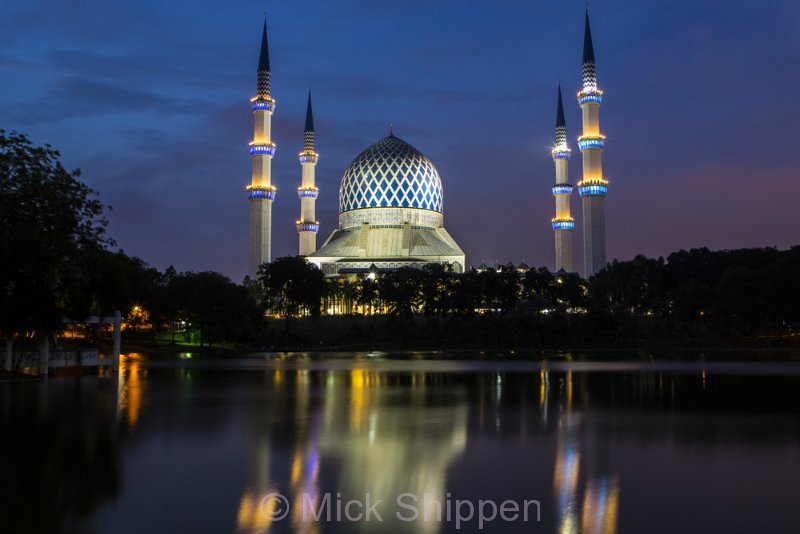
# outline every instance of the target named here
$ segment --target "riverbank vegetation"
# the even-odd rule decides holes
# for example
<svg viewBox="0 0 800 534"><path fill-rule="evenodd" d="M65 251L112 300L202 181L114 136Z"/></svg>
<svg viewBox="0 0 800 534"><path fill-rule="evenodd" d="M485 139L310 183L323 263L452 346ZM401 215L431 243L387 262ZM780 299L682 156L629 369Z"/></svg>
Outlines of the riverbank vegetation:
<svg viewBox="0 0 800 534"><path fill-rule="evenodd" d="M373 270L346 277L328 278L301 257L283 257L263 266L256 279L239 284L216 272L179 272L171 267L162 272L118 249L106 232L105 209L94 192L79 181L79 173L65 171L52 147L36 148L24 135L0 133L0 300L0 336L23 347L35 337L63 332L64 317L79 321L91 315L107 316L121 310L129 337L137 343L188 348L282 349L499 347L612 347L657 344L755 343L800 344L800 245L784 251L771 248L713 251L704 248L678 252L657 259L638 256L628 261L614 261L588 281L568 272L552 273L545 268L518 268L511 264L459 273L439 264L385 271ZM98 343L104 335L102 326L71 327L72 336Z"/></svg>

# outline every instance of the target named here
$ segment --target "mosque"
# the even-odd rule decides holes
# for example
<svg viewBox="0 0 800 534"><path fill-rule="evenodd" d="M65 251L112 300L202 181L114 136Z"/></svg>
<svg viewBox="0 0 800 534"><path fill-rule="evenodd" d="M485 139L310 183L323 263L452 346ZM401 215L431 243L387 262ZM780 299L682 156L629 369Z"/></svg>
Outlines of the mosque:
<svg viewBox="0 0 800 534"><path fill-rule="evenodd" d="M339 223L321 247L317 248L317 234L321 228L314 213L319 190L315 182L315 168L318 161L311 97L309 92L304 133L304 150L298 155L301 166L301 184L297 190L300 203L300 219L295 223L299 236L299 254L320 268L326 276L343 276L391 270L406 266L421 266L428 263L448 264L456 273L466 271L465 254L444 227L442 180L433 162L413 146L391 133L362 151L345 170L339 189ZM583 207L584 273L587 277L605 267L605 198L609 186L602 173L601 158L605 137L599 132L599 110L603 93L598 89L593 46L587 11L585 25L583 60L583 86L577 97L583 116L583 134L577 140L583 156L583 179L577 184ZM254 137L250 145L252 161L252 178L247 190L250 214L249 231L249 275L254 278L263 263L271 261L272 204L277 196L271 180L271 164L276 148L271 136L271 120L276 105L270 91L271 74L266 23L264 23L257 75L257 93L250 102L254 117ZM556 271L573 272L572 232L576 223L570 214L570 200L573 189L568 180L568 164L571 151L568 145L561 93L559 86L556 128L556 143L551 153L556 167L556 184L551 188L556 200L556 216L551 222L555 235Z"/></svg>

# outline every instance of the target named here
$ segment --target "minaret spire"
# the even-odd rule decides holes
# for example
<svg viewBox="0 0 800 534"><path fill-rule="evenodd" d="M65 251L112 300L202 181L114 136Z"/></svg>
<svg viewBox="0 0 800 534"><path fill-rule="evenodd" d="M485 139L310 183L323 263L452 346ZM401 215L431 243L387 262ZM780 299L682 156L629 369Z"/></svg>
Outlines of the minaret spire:
<svg viewBox="0 0 800 534"><path fill-rule="evenodd" d="M555 232L555 271L573 272L573 257L572 234L574 227L574 220L570 214L570 201L573 188L569 183L568 176L568 164L571 152L568 146L561 88L559 83L558 90L557 110L556 117L556 141L551 153L555 164L556 182L552 189L556 205L556 216L552 220L552 227Z"/></svg>
<svg viewBox="0 0 800 534"><path fill-rule="evenodd" d="M263 26L261 47L259 59L258 70L261 71L270 71L270 62L269 55L268 38L267 31L266 16L265 18Z"/></svg>
<svg viewBox="0 0 800 534"><path fill-rule="evenodd" d="M309 89L307 104L305 127L304 132L309 133L307 132L314 133L314 129L313 114L312 105L311 92Z"/></svg>
<svg viewBox="0 0 800 534"><path fill-rule="evenodd" d="M583 179L578 184L579 193L582 198L583 215L584 263L586 277L592 276L606 266L605 223L605 198L608 192L608 182L604 177L602 169L602 154L605 143L605 136L600 132L599 111L604 92L597 88L597 79L595 57L587 8L585 24L582 76L582 89L578 94L578 101L582 111L583 134L578 138L578 145L582 153L583 165Z"/></svg>
<svg viewBox="0 0 800 534"><path fill-rule="evenodd" d="M595 63L595 59L589 18L588 11L588 5L587 7L585 17L585 31L584 38L583 61L585 63Z"/></svg>
<svg viewBox="0 0 800 534"><path fill-rule="evenodd" d="M562 95L560 83L559 82L558 89L557 111L556 118L556 145L559 146L561 140L558 138L559 130L563 128L565 132L566 128ZM562 143L566 143L566 138L564 138Z"/></svg>
<svg viewBox="0 0 800 534"><path fill-rule="evenodd" d="M259 96L269 97L271 88L271 73L269 53L266 17L265 17L262 34L262 39L257 72L258 73L257 94Z"/></svg>
<svg viewBox="0 0 800 534"><path fill-rule="evenodd" d="M594 50L587 5L585 17L584 45L583 48L583 86L584 90L597 90L597 81L596 64Z"/></svg>
<svg viewBox="0 0 800 534"><path fill-rule="evenodd" d="M318 161L318 154L315 150L315 131L314 127L311 94L309 89L304 132L304 149L299 155L302 172L302 180L301 185L298 189L301 210L300 217L296 224L296 228L299 234L299 255L306 256L316 251L316 235L319 230L319 223L315 217L315 203L318 196L318 189L315 185L315 168Z"/></svg>
<svg viewBox="0 0 800 534"><path fill-rule="evenodd" d="M251 184L247 187L250 215L249 232L250 248L249 277L254 278L257 274L260 266L271 261L271 207L275 197L276 189L271 183L271 163L276 147L271 138L271 120L275 107L275 102L270 93L271 76L266 21L265 17L257 74L257 95L249 100L254 116L254 139L249 145L249 150L252 160L252 173Z"/></svg>

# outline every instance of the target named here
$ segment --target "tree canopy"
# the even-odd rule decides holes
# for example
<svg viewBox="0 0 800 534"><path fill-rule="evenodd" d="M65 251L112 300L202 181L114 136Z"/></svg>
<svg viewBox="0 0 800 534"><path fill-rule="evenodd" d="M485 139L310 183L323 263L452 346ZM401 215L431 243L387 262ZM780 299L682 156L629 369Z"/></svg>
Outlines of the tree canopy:
<svg viewBox="0 0 800 534"><path fill-rule="evenodd" d="M270 263L263 264L259 270L257 277L262 292L263 302L265 308L281 315L293 316L302 311L316 317L320 315L320 304L324 288L324 275L317 267L309 263L305 258L298 256L289 256L279 258Z"/></svg>
<svg viewBox="0 0 800 534"><path fill-rule="evenodd" d="M0 260L0 331L6 335L34 331L53 331L65 315L79 316L88 314L95 300L83 291L93 274L93 261L99 252L112 242L106 232L105 206L96 198L96 193L78 179L79 171L68 171L60 164L58 152L48 145L36 148L25 135L0 131Z"/></svg>

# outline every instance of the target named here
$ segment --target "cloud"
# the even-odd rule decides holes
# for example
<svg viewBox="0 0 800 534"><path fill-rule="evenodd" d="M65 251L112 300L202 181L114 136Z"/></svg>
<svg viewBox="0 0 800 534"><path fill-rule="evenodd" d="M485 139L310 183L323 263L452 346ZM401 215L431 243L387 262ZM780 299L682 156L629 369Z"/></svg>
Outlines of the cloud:
<svg viewBox="0 0 800 534"><path fill-rule="evenodd" d="M43 96L18 105L8 114L11 119L22 120L30 124L51 122L74 118L98 117L108 115L144 113L154 113L171 115L190 113L199 106L199 101L182 99L167 96L125 85L88 80L75 77L66 77L56 81L48 87Z"/></svg>

